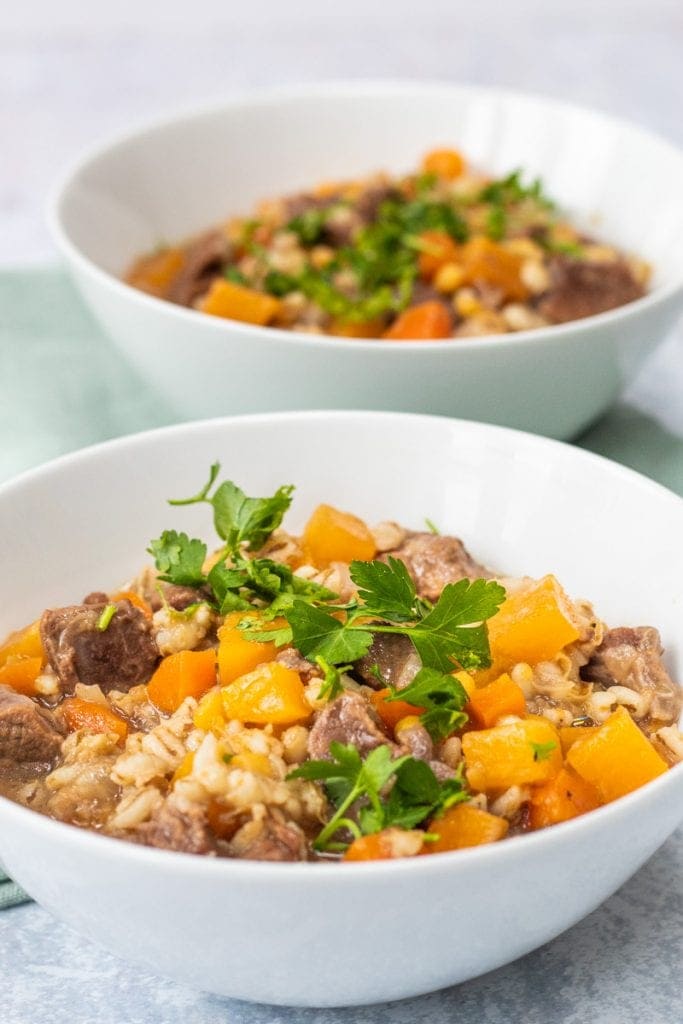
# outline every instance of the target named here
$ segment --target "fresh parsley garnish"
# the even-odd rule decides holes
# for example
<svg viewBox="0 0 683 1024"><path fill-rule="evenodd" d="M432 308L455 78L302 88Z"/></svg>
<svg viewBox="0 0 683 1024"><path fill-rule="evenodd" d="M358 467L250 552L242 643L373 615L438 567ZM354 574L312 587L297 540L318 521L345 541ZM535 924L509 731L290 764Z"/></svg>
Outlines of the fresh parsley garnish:
<svg viewBox="0 0 683 1024"><path fill-rule="evenodd" d="M389 702L398 700L405 701L425 710L419 716L422 723L436 742L442 740L465 724L468 716L462 711L469 697L460 682L452 674L446 674L432 668L421 668L409 685L400 690L393 688L390 695L384 699Z"/></svg>
<svg viewBox="0 0 683 1024"><path fill-rule="evenodd" d="M108 603L101 613L96 624L98 630L103 632L107 630L117 610L116 604Z"/></svg>
<svg viewBox="0 0 683 1024"><path fill-rule="evenodd" d="M206 581L203 567L207 554L207 547L202 541L190 538L184 533L179 533L174 530L163 531L159 538L151 542L148 551L153 557L161 580L182 586L201 587Z"/></svg>
<svg viewBox="0 0 683 1024"><path fill-rule="evenodd" d="M549 759L553 751L556 749L557 745L554 741L549 741L545 743L539 743L531 742L531 747L533 751L533 755L534 761L541 761Z"/></svg>
<svg viewBox="0 0 683 1024"><path fill-rule="evenodd" d="M342 693L344 689L341 677L343 674L352 670L353 666L349 664L338 666L332 666L323 658L319 656L315 659L316 663L323 673L323 680L317 696L317 700L323 700L332 701Z"/></svg>
<svg viewBox="0 0 683 1024"><path fill-rule="evenodd" d="M407 755L393 759L389 745L377 746L363 761L355 746L331 742L329 760L308 761L289 774L287 778L322 781L335 812L314 841L314 848L318 850L343 851L348 844L339 833L345 830L355 838L393 826L411 828L433 815L466 798L461 776L440 783L428 765ZM393 777L393 785L387 794L387 787ZM355 805L355 814L351 817L351 809Z"/></svg>

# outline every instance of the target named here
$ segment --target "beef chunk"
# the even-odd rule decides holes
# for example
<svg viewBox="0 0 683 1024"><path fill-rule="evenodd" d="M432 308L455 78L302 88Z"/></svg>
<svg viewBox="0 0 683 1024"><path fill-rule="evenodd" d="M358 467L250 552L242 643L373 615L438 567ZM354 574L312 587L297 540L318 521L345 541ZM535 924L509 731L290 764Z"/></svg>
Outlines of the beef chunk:
<svg viewBox="0 0 683 1024"><path fill-rule="evenodd" d="M389 185L371 185L362 192L355 204L356 211L366 225L372 222L377 218L381 205L386 201L393 199L401 199L401 193L395 188Z"/></svg>
<svg viewBox="0 0 683 1024"><path fill-rule="evenodd" d="M140 834L145 845L182 852L198 854L209 854L215 852L216 843L209 826L205 809L187 801L179 801L171 795L155 813L150 821L140 828Z"/></svg>
<svg viewBox="0 0 683 1024"><path fill-rule="evenodd" d="M608 631L590 661L581 670L581 677L604 687L617 685L627 687L640 693L648 691L652 693L650 716L654 719L675 723L680 713L681 703L680 690L671 679L661 660L663 651L658 631L652 627L620 627Z"/></svg>
<svg viewBox="0 0 683 1024"><path fill-rule="evenodd" d="M250 822L234 837L231 848L232 854L242 859L278 862L302 861L307 859L307 844L305 835L296 823L283 820L271 814L259 821Z"/></svg>
<svg viewBox="0 0 683 1024"><path fill-rule="evenodd" d="M376 634L367 654L354 665L355 674L365 683L372 688L379 689L386 685L402 689L411 682L421 665L419 657L410 639L404 635L394 634ZM380 682L372 669L376 666L384 682Z"/></svg>
<svg viewBox="0 0 683 1024"><path fill-rule="evenodd" d="M335 742L354 745L363 759L370 751L383 744L394 746L372 716L367 701L358 693L346 692L329 704L318 713L310 732L308 745L310 758L314 759L329 758L330 743Z"/></svg>
<svg viewBox="0 0 683 1024"><path fill-rule="evenodd" d="M538 311L552 323L561 323L586 317L610 310L639 298L644 294L644 289L635 279L625 261L603 262L577 261L561 256L553 258L550 267L551 286L539 302Z"/></svg>
<svg viewBox="0 0 683 1024"><path fill-rule="evenodd" d="M16 763L37 763L51 765L59 754L64 733L53 714L40 706L28 697L18 693L6 686L0 684L0 758Z"/></svg>
<svg viewBox="0 0 683 1024"><path fill-rule="evenodd" d="M91 592L83 598L83 604L90 605L90 604L101 605L106 605L109 599L107 594L104 592Z"/></svg>
<svg viewBox="0 0 683 1024"><path fill-rule="evenodd" d="M166 297L171 301L184 306L191 306L195 300L207 290L213 277L220 273L224 262L229 257L229 249L227 239L221 231L211 230L197 237L186 249L183 268L174 280Z"/></svg>
<svg viewBox="0 0 683 1024"><path fill-rule="evenodd" d="M301 656L295 648L291 647L287 647L280 650L276 655L275 660L296 672L300 675L303 683L306 684L314 678L322 679L322 675L320 669L314 664Z"/></svg>
<svg viewBox="0 0 683 1024"><path fill-rule="evenodd" d="M158 584L161 594L157 588L150 596L149 602L153 611L157 611L162 607L164 602L176 611L183 611L191 605L211 599L211 591L203 586L198 588L162 582Z"/></svg>
<svg viewBox="0 0 683 1024"><path fill-rule="evenodd" d="M491 578L491 574L487 569L472 558L460 540L454 537L429 533L413 533L407 535L399 547L387 553L384 557L392 556L403 561L415 583L420 596L433 601L437 600L446 585L463 579Z"/></svg>
<svg viewBox="0 0 683 1024"><path fill-rule="evenodd" d="M96 684L106 691L113 689L128 690L133 685L148 681L158 659L158 652L149 621L141 611L126 600L116 602L116 611L106 629L98 629L98 622L106 604L75 605L43 612L40 628L41 637L49 662L59 678L63 692L73 692L76 683Z"/></svg>

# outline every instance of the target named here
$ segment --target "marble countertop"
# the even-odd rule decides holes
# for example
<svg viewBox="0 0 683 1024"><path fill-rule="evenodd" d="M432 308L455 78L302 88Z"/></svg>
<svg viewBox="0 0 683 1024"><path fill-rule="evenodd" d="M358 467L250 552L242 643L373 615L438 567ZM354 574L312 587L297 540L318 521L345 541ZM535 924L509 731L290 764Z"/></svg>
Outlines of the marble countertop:
<svg viewBox="0 0 683 1024"><path fill-rule="evenodd" d="M0 37L0 225L0 286L3 267L39 265L56 259L42 211L55 179L80 149L147 117L253 86L336 77L422 77L470 81L546 92L624 115L683 143L680 113L683 9L676 0L520 1L503 17L496 1L425 0L418 6L399 0L388 6L368 0L349 0L335 8L308 0L252 0L248 7L226 0L200 0L182 11L171 6L159 12L129 0L105 8L78 0L62 0L59 5L24 4L4 13ZM349 1010L301 1011L251 1005L212 998L134 969L80 938L33 903L0 914L1 1024L422 1024L505 1024L674 1024L681 1016L683 932L683 832L679 831L628 884L592 915L546 947L497 972L441 993L387 1006ZM106 401L86 402L73 377L53 372L60 352L68 357L84 322L76 318L60 325L56 350L44 347L38 361L17 321L12 328L16 351L3 364L3 305L11 291L0 291L0 376L5 386L0 411L0 479L63 451L122 431L163 423L166 415L144 393L132 391L128 407L113 409ZM674 447L678 473L683 432L683 333L679 327L640 375L627 398ZM629 462L669 483L664 448L658 467L649 467L638 433L632 434ZM6 386L11 372L34 377L22 408ZM128 371L106 352L106 372L117 380ZM29 302L52 303L48 287ZM634 420L618 420L628 433Z"/></svg>

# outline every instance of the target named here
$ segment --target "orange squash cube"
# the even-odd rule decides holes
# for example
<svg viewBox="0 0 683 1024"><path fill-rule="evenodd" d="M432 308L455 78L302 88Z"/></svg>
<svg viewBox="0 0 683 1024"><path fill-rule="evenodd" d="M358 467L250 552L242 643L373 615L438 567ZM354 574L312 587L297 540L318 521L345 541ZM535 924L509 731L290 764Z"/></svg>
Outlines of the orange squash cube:
<svg viewBox="0 0 683 1024"><path fill-rule="evenodd" d="M227 719L258 725L291 725L307 721L312 716L312 708L306 700L304 688L298 673L278 662L270 662L239 678L221 690L224 714Z"/></svg>
<svg viewBox="0 0 683 1024"><path fill-rule="evenodd" d="M42 670L42 657L9 656L0 667L0 685L5 685L19 693L29 696L35 696L37 692L35 683Z"/></svg>
<svg viewBox="0 0 683 1024"><path fill-rule="evenodd" d="M0 666L4 665L9 659L18 658L40 658L43 664L45 657L40 636L40 620L37 620L24 628L9 635L0 647Z"/></svg>
<svg viewBox="0 0 683 1024"><path fill-rule="evenodd" d="M444 852L491 843L504 838L510 828L507 820L466 803L462 803L450 808L440 817L433 819L428 826L428 833L438 835L438 840L424 844L423 853L428 854Z"/></svg>
<svg viewBox="0 0 683 1024"><path fill-rule="evenodd" d="M430 300L407 308L400 314L389 329L382 334L382 338L386 340L402 341L423 340L439 340L451 337L453 325L451 315L444 302L436 300Z"/></svg>
<svg viewBox="0 0 683 1024"><path fill-rule="evenodd" d="M506 672L490 683L476 690L470 696L469 701L465 709L473 723L479 728L489 728L495 725L498 719L507 715L522 717L526 710L526 701L523 691Z"/></svg>
<svg viewBox="0 0 683 1024"><path fill-rule="evenodd" d="M377 691L373 691L370 695L371 704L384 725L393 730L401 719L412 716L419 716L425 709L400 700L392 701L385 700L392 692L387 688Z"/></svg>
<svg viewBox="0 0 683 1024"><path fill-rule="evenodd" d="M216 684L216 652L212 649L201 651L183 651L167 656L162 660L148 684L148 694L150 701L163 711L170 714L177 710L187 697L198 699Z"/></svg>
<svg viewBox="0 0 683 1024"><path fill-rule="evenodd" d="M420 276L427 280L431 280L440 268L447 263L457 262L459 251L457 244L445 231L429 230L422 233L419 237L422 247L419 253L418 263Z"/></svg>
<svg viewBox="0 0 683 1024"><path fill-rule="evenodd" d="M202 696L194 713L193 720L194 724L197 728L207 732L219 733L225 725L225 718L223 714L222 694L218 687L214 687Z"/></svg>
<svg viewBox="0 0 683 1024"><path fill-rule="evenodd" d="M554 778L543 784L533 788L530 801L530 824L533 829L543 828L572 818L597 808L601 804L596 788L569 769L563 767Z"/></svg>
<svg viewBox="0 0 683 1024"><path fill-rule="evenodd" d="M201 310L212 315L263 326L274 320L280 309L280 301L272 296L218 277L213 283L199 305Z"/></svg>
<svg viewBox="0 0 683 1024"><path fill-rule="evenodd" d="M92 733L115 733L121 742L126 738L128 731L128 726L125 720L106 705L76 697L68 697L59 705L59 712L66 724L69 731L83 730Z"/></svg>
<svg viewBox="0 0 683 1024"><path fill-rule="evenodd" d="M428 152L423 159L422 164L423 173L429 173L448 180L454 180L463 174L466 164L463 156L456 150L449 148L440 148Z"/></svg>
<svg viewBox="0 0 683 1024"><path fill-rule="evenodd" d="M421 834L416 830L406 831L392 826L382 831L355 839L346 850L343 856L344 861L366 861L392 859L410 856L414 856L420 852L422 844Z"/></svg>
<svg viewBox="0 0 683 1024"><path fill-rule="evenodd" d="M250 640L239 627L239 623L249 617L256 619L256 616L241 612L235 612L227 615L222 626L218 630L219 645L218 650L218 663L220 685L225 685L253 670L261 664L273 661L277 653L277 647L271 642L262 643ZM275 620L269 623L264 622L264 629L276 629L285 624L284 620Z"/></svg>
<svg viewBox="0 0 683 1024"><path fill-rule="evenodd" d="M507 300L523 301L529 297L529 291L520 276L524 258L483 235L477 235L468 240L462 247L460 254L460 261L465 273L465 281L472 284L483 282L501 290Z"/></svg>
<svg viewBox="0 0 683 1024"><path fill-rule="evenodd" d="M183 268L185 261L185 254L180 248L168 248L138 260L127 276L127 282L137 288L159 297L166 294L170 286Z"/></svg>
<svg viewBox="0 0 683 1024"><path fill-rule="evenodd" d="M574 744L567 754L567 762L581 778L595 787L602 801L606 803L632 792L667 771L667 765L635 723L625 708L619 707L591 736Z"/></svg>
<svg viewBox="0 0 683 1024"><path fill-rule="evenodd" d="M593 735L599 727L597 726L568 726L558 728L563 754L566 757L569 751L574 744Z"/></svg>
<svg viewBox="0 0 683 1024"><path fill-rule="evenodd" d="M496 726L487 730L476 730L465 733L462 739L462 746L468 782L475 791L487 792L517 786L546 782L558 773L563 764L558 733L551 723L541 718L533 718Z"/></svg>
<svg viewBox="0 0 683 1024"><path fill-rule="evenodd" d="M376 553L376 545L369 528L362 520L350 513L341 511L329 505L321 504L315 509L304 530L303 537L303 547L315 566L324 567L335 561L348 562L355 560L366 561L373 559Z"/></svg>

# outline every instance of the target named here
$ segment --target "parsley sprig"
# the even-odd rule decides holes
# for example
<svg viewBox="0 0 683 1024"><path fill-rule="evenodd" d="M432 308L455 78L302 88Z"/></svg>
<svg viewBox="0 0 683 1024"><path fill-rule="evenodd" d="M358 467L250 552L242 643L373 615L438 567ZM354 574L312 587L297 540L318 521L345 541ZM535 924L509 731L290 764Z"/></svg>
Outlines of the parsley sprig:
<svg viewBox="0 0 683 1024"><path fill-rule="evenodd" d="M356 838L393 826L410 829L467 797L461 775L440 783L428 765L408 755L393 759L389 745L377 746L363 761L355 746L331 742L330 747L331 760L307 761L288 775L288 779L301 779L322 781L335 812L320 832L313 844L317 851L342 852L348 845L343 831Z"/></svg>
<svg viewBox="0 0 683 1024"><path fill-rule="evenodd" d="M391 687L392 693L384 699L389 702L400 700L425 709L419 717L433 739L437 742L444 739L465 724L468 716L462 711L469 697L462 684L453 676L430 668L422 668L407 687L400 690Z"/></svg>

